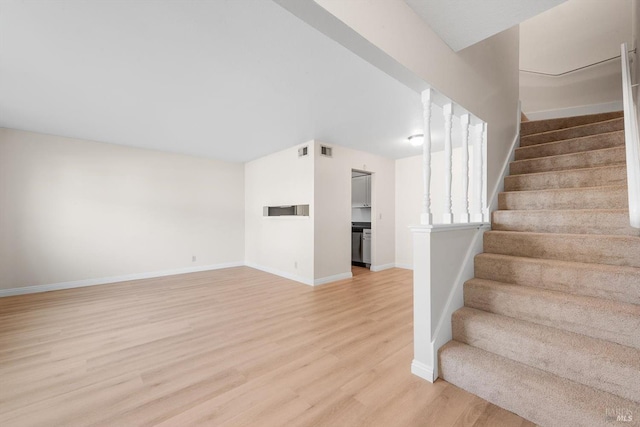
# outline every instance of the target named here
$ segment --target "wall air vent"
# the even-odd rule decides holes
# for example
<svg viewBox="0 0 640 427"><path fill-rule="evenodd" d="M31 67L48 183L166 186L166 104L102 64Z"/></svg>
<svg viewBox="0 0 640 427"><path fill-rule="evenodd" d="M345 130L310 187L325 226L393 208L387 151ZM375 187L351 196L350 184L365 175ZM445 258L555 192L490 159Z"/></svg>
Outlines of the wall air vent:
<svg viewBox="0 0 640 427"><path fill-rule="evenodd" d="M298 149L298 155L299 157L303 157L308 155L308 146L305 146Z"/></svg>
<svg viewBox="0 0 640 427"><path fill-rule="evenodd" d="M321 145L320 148L320 154L327 157L332 157L332 148L327 146Z"/></svg>

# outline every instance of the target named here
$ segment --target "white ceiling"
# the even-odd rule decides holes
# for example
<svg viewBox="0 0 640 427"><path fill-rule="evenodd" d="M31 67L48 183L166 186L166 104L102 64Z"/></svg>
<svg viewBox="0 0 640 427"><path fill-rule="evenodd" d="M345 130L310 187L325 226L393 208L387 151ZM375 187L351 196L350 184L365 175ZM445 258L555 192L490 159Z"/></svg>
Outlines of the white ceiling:
<svg viewBox="0 0 640 427"><path fill-rule="evenodd" d="M456 52L481 41L557 5L567 0L425 0L404 0L408 5Z"/></svg>
<svg viewBox="0 0 640 427"><path fill-rule="evenodd" d="M316 139L394 158L420 154L420 150L402 140L421 128L421 108L419 95L304 23L270 0L152 1L34 1L0 0L0 126L139 147L156 149L233 161L247 161L309 140Z"/></svg>
<svg viewBox="0 0 640 427"><path fill-rule="evenodd" d="M558 74L620 55L620 44L625 41L631 46L632 36L632 0L570 0L555 8L522 23L520 27L520 69L553 74Z"/></svg>

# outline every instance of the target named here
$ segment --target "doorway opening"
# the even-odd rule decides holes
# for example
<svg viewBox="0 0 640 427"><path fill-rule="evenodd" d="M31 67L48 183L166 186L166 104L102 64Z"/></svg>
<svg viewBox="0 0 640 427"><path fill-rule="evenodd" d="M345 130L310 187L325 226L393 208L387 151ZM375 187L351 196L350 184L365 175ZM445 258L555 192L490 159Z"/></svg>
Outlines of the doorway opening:
<svg viewBox="0 0 640 427"><path fill-rule="evenodd" d="M352 267L370 268L372 261L372 189L372 173L364 171L352 170L351 185L352 204L351 231L351 263Z"/></svg>

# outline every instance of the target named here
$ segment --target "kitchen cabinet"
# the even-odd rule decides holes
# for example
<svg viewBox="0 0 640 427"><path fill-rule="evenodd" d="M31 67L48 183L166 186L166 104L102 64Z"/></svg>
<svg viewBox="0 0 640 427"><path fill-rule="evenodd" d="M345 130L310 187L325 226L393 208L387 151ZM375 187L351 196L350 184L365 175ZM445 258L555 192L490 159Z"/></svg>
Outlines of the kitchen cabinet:
<svg viewBox="0 0 640 427"><path fill-rule="evenodd" d="M363 176L352 177L352 207L371 207L371 175L363 175Z"/></svg>

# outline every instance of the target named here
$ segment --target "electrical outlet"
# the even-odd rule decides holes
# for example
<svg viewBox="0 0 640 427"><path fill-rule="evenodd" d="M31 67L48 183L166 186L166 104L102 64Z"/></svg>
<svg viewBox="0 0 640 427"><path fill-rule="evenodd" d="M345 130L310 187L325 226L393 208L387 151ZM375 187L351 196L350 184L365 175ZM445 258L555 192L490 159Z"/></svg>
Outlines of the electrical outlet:
<svg viewBox="0 0 640 427"><path fill-rule="evenodd" d="M298 268L298 264L297 261L294 261L294 268L297 269Z"/></svg>
<svg viewBox="0 0 640 427"><path fill-rule="evenodd" d="M196 262L196 257L194 254L192 257L192 262Z"/></svg>
<svg viewBox="0 0 640 427"><path fill-rule="evenodd" d="M382 220L382 213L379 214L379 219Z"/></svg>

